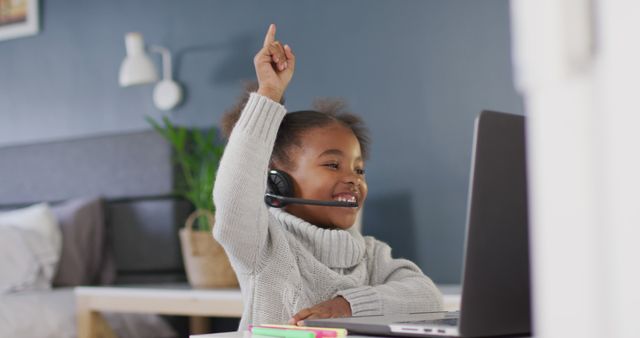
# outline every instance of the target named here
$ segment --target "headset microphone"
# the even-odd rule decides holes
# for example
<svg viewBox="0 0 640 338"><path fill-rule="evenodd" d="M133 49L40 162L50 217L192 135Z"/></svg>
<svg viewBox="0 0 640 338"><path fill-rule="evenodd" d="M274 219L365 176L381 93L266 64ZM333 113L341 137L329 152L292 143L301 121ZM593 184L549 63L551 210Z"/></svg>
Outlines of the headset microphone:
<svg viewBox="0 0 640 338"><path fill-rule="evenodd" d="M301 204L323 206L342 207L346 207L357 208L358 206L357 202L328 201L316 200L305 199L297 198L275 195L270 193L266 193L264 199L266 204L272 207L281 208L287 205L292 204Z"/></svg>
<svg viewBox="0 0 640 338"><path fill-rule="evenodd" d="M291 177L285 172L278 170L270 170L268 174L267 189L264 199L266 204L272 207L281 208L290 204L300 204L324 206L357 208L358 206L357 202L335 201L329 201L313 200L290 197L292 195L293 187Z"/></svg>

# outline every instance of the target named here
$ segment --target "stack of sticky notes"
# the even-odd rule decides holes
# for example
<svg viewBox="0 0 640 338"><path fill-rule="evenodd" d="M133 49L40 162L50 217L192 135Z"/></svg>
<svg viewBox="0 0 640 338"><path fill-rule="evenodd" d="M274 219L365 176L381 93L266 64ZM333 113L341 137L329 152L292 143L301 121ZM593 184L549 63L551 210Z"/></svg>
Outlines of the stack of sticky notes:
<svg viewBox="0 0 640 338"><path fill-rule="evenodd" d="M266 325L252 325L248 328L252 334L264 336L288 338L345 338L347 334L347 330L334 328L324 328L300 326L268 324Z"/></svg>

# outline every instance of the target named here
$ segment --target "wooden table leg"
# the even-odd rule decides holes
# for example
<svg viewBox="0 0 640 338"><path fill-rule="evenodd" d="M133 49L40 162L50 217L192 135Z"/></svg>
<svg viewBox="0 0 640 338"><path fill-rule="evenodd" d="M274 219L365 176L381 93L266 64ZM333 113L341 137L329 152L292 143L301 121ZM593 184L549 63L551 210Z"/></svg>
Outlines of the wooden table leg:
<svg viewBox="0 0 640 338"><path fill-rule="evenodd" d="M77 330L78 338L98 338L97 333L97 323L99 314L95 311L91 310L89 306L89 298L82 296L76 296L76 310Z"/></svg>
<svg viewBox="0 0 640 338"><path fill-rule="evenodd" d="M107 322L99 312L91 309L89 305L90 301L89 297L81 296L76 296L77 333L77 338L118 338Z"/></svg>
<svg viewBox="0 0 640 338"><path fill-rule="evenodd" d="M100 313L97 313L97 315L94 322L98 323L97 324L97 327L98 337L103 338L118 338L117 334L112 330L108 323Z"/></svg>
<svg viewBox="0 0 640 338"><path fill-rule="evenodd" d="M190 334L202 334L209 333L211 332L209 322L209 318L207 317L193 316L189 317Z"/></svg>

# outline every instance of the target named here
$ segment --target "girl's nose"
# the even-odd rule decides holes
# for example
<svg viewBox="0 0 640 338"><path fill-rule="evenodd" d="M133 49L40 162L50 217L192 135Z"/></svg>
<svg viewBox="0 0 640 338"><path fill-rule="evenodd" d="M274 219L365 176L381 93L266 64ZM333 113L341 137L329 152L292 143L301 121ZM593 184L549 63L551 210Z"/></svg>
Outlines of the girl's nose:
<svg viewBox="0 0 640 338"><path fill-rule="evenodd" d="M363 178L359 175L355 173L350 173L344 176L344 182L350 184L356 185L357 186L361 185Z"/></svg>

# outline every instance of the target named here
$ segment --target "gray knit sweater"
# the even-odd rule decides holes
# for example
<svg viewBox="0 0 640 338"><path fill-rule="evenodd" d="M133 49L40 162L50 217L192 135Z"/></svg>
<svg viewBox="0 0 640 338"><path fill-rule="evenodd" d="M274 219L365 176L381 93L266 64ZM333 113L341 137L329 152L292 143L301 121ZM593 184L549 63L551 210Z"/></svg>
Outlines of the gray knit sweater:
<svg viewBox="0 0 640 338"><path fill-rule="evenodd" d="M300 310L341 295L349 302L354 316L441 310L442 296L432 281L412 262L402 259L393 259L388 245L371 237L364 237L355 230L332 230L320 228L279 209L268 208L264 202L268 165L278 128L286 112L283 106L265 97L252 93L232 133L220 164L213 193L216 210L216 222L213 230L214 236L224 247L238 276L245 307L239 329L245 329L250 324L285 323Z"/></svg>

